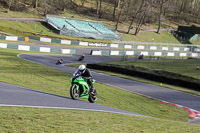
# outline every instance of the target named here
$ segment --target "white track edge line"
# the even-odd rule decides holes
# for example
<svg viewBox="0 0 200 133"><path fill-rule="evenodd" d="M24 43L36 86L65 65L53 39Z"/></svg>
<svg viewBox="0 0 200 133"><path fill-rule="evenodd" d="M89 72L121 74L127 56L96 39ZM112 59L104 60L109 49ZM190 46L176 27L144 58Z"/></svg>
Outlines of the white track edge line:
<svg viewBox="0 0 200 133"><path fill-rule="evenodd" d="M23 105L16 105L4 104L0 104L0 106L5 107L22 107L31 108L35 108L50 109L61 109L74 110L89 111L100 112L111 113L120 114L129 115L138 116L145 117L154 118L152 117L143 115L135 113L135 115L132 111L133 114L118 112L112 111L100 110L90 109L76 108L62 107L57 107L43 106L37 106Z"/></svg>

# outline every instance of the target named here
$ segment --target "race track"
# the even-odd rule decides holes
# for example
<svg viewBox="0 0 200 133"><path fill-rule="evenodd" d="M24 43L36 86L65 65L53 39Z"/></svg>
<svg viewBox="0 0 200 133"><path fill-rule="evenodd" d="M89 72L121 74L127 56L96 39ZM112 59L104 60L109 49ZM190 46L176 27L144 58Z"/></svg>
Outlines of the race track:
<svg viewBox="0 0 200 133"><path fill-rule="evenodd" d="M96 104L92 104L88 102L80 101L81 100L76 101L69 98L47 93L34 90L18 86L6 84L0 82L0 105L19 105L44 107L55 108L77 109L82 110L101 111L135 115L144 116L139 114L134 113L109 107ZM146 84L117 77L115 77L99 73L92 72L94 78L99 82L110 85L126 90L143 95L157 99L163 101L165 101L176 104L193 109L200 112L200 97L186 93L181 92L162 87ZM22 54L17 57L30 61L37 63L70 73L73 73L77 68L68 67L64 65L57 65L55 64L58 59L63 58L65 64L75 64L73 63L81 64L78 60L79 56L75 55L65 55L31 54ZM86 55L85 60L81 63L96 63L109 61L120 60L120 57L100 56L94 56ZM12 96L12 99L8 98ZM198 121L193 123L199 123Z"/></svg>
<svg viewBox="0 0 200 133"><path fill-rule="evenodd" d="M16 106L29 107L48 108L67 109L83 110L96 111L107 112L125 114L141 116L145 116L139 114L126 111L101 105L97 104L93 104L88 102L77 100L73 100L70 98L57 95L39 91L27 88L9 84L4 83L0 82L0 106Z"/></svg>
<svg viewBox="0 0 200 133"><path fill-rule="evenodd" d="M110 107L97 104L94 104L87 102L79 100L73 100L69 97L65 97L40 91L35 90L28 88L23 87L0 82L0 106L16 106L27 107L48 108L68 109L83 110L94 111L107 112L125 114L147 117L149 116L147 116L136 113L126 111ZM41 63L46 63L50 66L61 70L66 67L59 65L54 65L57 60L57 59L62 58L68 62L68 63L72 63L76 62L77 58L77 57L72 56L67 56L49 55L45 55L42 57L36 57L41 55L29 54L31 55L25 54L21 55L18 56L27 60L29 59L33 59L30 61ZM114 60L118 60L112 57L109 59L107 59L107 61ZM71 69L70 71L71 73L75 71L74 67L69 69ZM101 62L98 60L93 60L93 62ZM70 57L70 61L68 58Z"/></svg>
<svg viewBox="0 0 200 133"><path fill-rule="evenodd" d="M117 77L101 74L93 72L93 77L99 82L111 85L126 90L143 95L154 98L160 100L184 106L195 110L200 111L200 97L186 93L166 88L157 86L129 80ZM77 60L79 56L65 56L51 55L31 54L22 54L18 56L23 59L31 61L37 63L64 71L70 73L72 73L77 69L69 67L60 65L55 65L55 61L59 58L63 58L64 60L64 64L79 63ZM102 56L93 56L87 55L83 63L94 63L110 61L116 60L120 60L120 57Z"/></svg>

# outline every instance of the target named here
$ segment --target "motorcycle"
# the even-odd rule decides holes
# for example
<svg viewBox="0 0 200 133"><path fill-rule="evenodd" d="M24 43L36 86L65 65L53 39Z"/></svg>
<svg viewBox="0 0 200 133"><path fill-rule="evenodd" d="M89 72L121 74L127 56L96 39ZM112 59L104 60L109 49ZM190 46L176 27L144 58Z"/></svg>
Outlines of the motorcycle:
<svg viewBox="0 0 200 133"><path fill-rule="evenodd" d="M96 102L97 98L97 93L95 89L94 89L93 93L94 91L94 95L92 95L88 92L90 92L90 88L88 84L87 85L87 80L83 78L82 77L81 75L76 72L75 72L70 80L71 84L70 91L70 95L72 99L77 100L78 98L87 99L88 99L88 101L92 103ZM92 82L95 83L95 81L93 78Z"/></svg>
<svg viewBox="0 0 200 133"><path fill-rule="evenodd" d="M59 60L57 60L56 65L62 64L63 60L61 59Z"/></svg>
<svg viewBox="0 0 200 133"><path fill-rule="evenodd" d="M85 56L83 54L78 60L78 61L82 61L83 60Z"/></svg>

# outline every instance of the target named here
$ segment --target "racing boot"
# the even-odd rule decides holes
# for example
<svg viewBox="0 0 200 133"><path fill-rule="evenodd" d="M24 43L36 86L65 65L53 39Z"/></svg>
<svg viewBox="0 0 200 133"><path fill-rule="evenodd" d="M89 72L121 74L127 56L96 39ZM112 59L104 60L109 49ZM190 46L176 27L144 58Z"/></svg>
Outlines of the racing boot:
<svg viewBox="0 0 200 133"><path fill-rule="evenodd" d="M90 89L90 93L94 98L95 96L95 90L92 86Z"/></svg>

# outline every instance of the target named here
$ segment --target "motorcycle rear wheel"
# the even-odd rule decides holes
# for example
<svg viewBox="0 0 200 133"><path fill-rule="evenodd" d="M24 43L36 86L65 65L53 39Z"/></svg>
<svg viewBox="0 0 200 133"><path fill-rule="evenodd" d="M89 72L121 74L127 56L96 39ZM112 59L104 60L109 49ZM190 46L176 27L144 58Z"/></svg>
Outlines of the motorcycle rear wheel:
<svg viewBox="0 0 200 133"><path fill-rule="evenodd" d="M97 93L95 89L94 91L94 95L89 94L89 96L88 101L92 103L95 103L97 99Z"/></svg>
<svg viewBox="0 0 200 133"><path fill-rule="evenodd" d="M70 89L70 95L72 99L77 100L79 97L79 88L77 91L76 88L77 86L76 85L72 85Z"/></svg>

